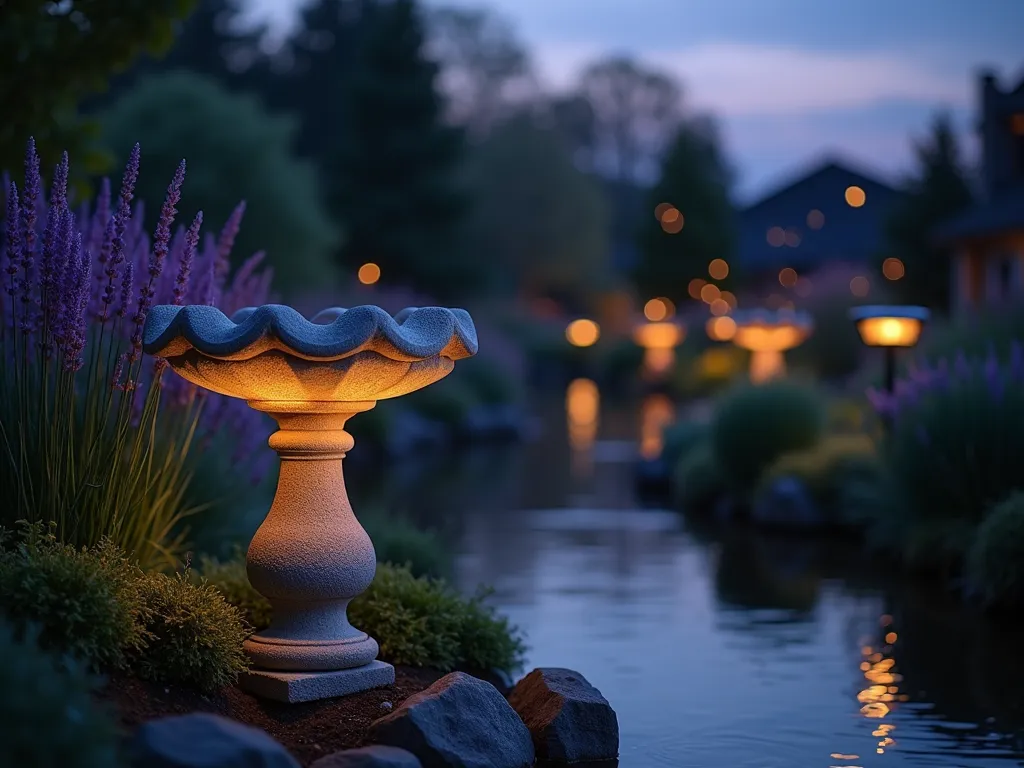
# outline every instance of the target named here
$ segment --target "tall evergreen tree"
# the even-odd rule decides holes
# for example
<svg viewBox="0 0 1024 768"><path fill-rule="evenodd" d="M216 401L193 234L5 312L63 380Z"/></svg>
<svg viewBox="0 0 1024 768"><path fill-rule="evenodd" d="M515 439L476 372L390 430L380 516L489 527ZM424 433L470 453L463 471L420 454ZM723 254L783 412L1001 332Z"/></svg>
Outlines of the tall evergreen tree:
<svg viewBox="0 0 1024 768"><path fill-rule="evenodd" d="M950 250L935 242L933 234L937 227L971 205L973 197L961 159L959 145L948 115L939 113L934 120L929 138L915 143L917 169L906 185L908 195L894 211L886 225L886 247L880 258L896 257L903 261L906 275L892 286L900 300L943 310L948 309L950 298Z"/></svg>
<svg viewBox="0 0 1024 768"><path fill-rule="evenodd" d="M441 298L456 297L477 282L476 264L460 257L456 235L468 202L455 177L465 144L460 130L442 123L443 104L435 84L439 68L424 55L424 30L418 7L412 0L365 0L362 5L358 51L345 99L345 125L326 161L329 181L333 182L332 202L344 223L347 240L341 259L350 269L370 260L379 264L384 274Z"/></svg>
<svg viewBox="0 0 1024 768"><path fill-rule="evenodd" d="M639 259L633 271L634 280L643 297L666 296L676 300L686 298L688 283L695 278L709 279L708 264L716 258L723 258L734 268L730 260L735 248L735 227L734 212L730 199L730 172L720 147L716 129L709 119L688 121L679 130L664 157L660 180L649 193L646 215L639 239ZM670 206L677 211L659 220L665 206ZM728 284L736 276L731 271L726 281L717 281L720 286Z"/></svg>

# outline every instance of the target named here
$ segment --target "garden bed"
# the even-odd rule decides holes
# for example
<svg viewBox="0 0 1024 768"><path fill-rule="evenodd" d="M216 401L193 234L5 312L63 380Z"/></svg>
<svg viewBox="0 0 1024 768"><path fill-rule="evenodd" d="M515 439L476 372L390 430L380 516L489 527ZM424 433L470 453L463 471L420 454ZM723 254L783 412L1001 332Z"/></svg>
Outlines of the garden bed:
<svg viewBox="0 0 1024 768"><path fill-rule="evenodd" d="M304 766L327 754L364 745L368 725L389 712L386 702L396 707L410 696L428 687L444 675L432 669L397 666L395 685L338 698L297 704L282 703L255 697L234 686L225 687L215 694L207 696L182 686L147 682L128 676L112 676L98 693L98 697L108 702L117 710L118 720L129 734L141 723L154 719L199 711L218 714L264 730L277 740Z"/></svg>

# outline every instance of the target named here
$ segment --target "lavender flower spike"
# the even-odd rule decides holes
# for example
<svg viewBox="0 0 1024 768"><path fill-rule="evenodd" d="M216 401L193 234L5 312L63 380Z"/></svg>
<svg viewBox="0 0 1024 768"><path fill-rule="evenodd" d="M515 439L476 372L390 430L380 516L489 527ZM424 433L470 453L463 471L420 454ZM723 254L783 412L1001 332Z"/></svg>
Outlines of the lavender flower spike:
<svg viewBox="0 0 1024 768"><path fill-rule="evenodd" d="M19 197L16 184L11 181L8 193L7 204L5 263L3 269L4 290L10 298L9 304L12 312L12 323L17 286L18 258L21 246L21 234L19 226Z"/></svg>
<svg viewBox="0 0 1024 768"><path fill-rule="evenodd" d="M246 201L241 201L233 210L220 233L217 241L216 252L216 265L215 275L218 280L220 286L230 270L230 262L229 257L239 230L247 206Z"/></svg>
<svg viewBox="0 0 1024 768"><path fill-rule="evenodd" d="M37 204L40 193L41 180L39 167L40 163L34 140L30 138L28 144L25 163L25 186L21 209L22 231L22 246L21 267L22 273L20 298L21 302L21 329L26 335L33 329L36 318L33 308L32 279L37 239L36 229L37 217Z"/></svg>
<svg viewBox="0 0 1024 768"><path fill-rule="evenodd" d="M132 263L128 262L123 270L121 278L121 285L120 304L116 313L118 318L124 318L128 313L131 303L131 297L133 286L134 268Z"/></svg>
<svg viewBox="0 0 1024 768"><path fill-rule="evenodd" d="M203 212L199 211L190 225L186 233L178 272L175 281L173 291L173 305L183 305L186 296L192 265L198 244L200 230L203 219Z"/></svg>

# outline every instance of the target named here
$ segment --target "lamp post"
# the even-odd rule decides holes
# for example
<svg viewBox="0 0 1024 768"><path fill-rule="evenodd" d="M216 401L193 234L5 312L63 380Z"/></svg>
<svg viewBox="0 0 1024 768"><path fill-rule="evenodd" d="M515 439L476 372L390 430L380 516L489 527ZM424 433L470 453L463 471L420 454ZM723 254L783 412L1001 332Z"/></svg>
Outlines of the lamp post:
<svg viewBox="0 0 1024 768"><path fill-rule="evenodd" d="M377 306L326 309L309 321L289 306L271 305L239 310L229 319L213 306L154 306L146 317L144 351L164 359L177 374L196 385L220 394L245 399L250 407L273 416L280 428L268 440L281 459L277 490L269 512L247 549L246 568L250 583L272 603L272 625L248 638L244 648L254 667L242 676L239 683L254 694L291 703L345 695L395 682L393 666L377 660L378 642L348 622L347 605L370 585L376 569L374 546L351 509L342 472L343 459L355 442L345 428L350 417L373 408L378 400L400 396L431 384L450 373L456 360L475 355L478 345L475 328L468 312L434 307L405 309L393 317Z"/></svg>
<svg viewBox="0 0 1024 768"><path fill-rule="evenodd" d="M917 344L924 324L930 317L928 308L917 306L896 306L871 305L851 308L849 317L854 321L863 342L867 346L883 348L885 355L884 379L886 392L891 395L895 387L897 351L901 348L911 348Z"/></svg>
<svg viewBox="0 0 1024 768"><path fill-rule="evenodd" d="M790 310L751 310L734 312L731 316L735 323L732 340L735 345L751 352L750 376L752 383L759 384L783 376L786 370L784 352L803 343L813 330L813 321L807 313Z"/></svg>

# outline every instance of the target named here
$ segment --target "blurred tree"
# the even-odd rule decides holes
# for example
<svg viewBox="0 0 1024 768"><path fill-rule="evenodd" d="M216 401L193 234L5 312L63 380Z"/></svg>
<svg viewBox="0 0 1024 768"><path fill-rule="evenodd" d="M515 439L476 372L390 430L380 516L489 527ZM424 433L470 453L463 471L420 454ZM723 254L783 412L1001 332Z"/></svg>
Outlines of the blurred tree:
<svg viewBox="0 0 1024 768"><path fill-rule="evenodd" d="M623 57L612 57L592 64L584 71L577 89L580 96L587 100L593 115L592 127L587 129L592 139L588 152L594 169L607 167L612 170L617 181L633 181L656 168L661 154L674 135L682 116L681 91L677 83L669 76L656 71L645 69L631 59ZM576 120L582 125L584 114L577 106L574 111ZM572 101L562 106L572 111ZM584 135L581 127L576 130Z"/></svg>
<svg viewBox="0 0 1024 768"><path fill-rule="evenodd" d="M950 253L948 249L936 245L932 236L935 228L972 204L973 197L962 162L957 139L948 114L939 114L934 119L930 135L926 140L914 142L917 170L906 182L907 197L892 214L886 226L886 245L878 260L880 265L885 258L894 257L904 261L905 276L891 287L901 301L925 305L937 310L948 310L950 298Z"/></svg>
<svg viewBox="0 0 1024 768"><path fill-rule="evenodd" d="M488 10L440 7L428 15L429 50L441 67L441 80L447 100L449 119L466 129L471 137L481 138L498 123L536 97L538 89L528 52L505 19Z"/></svg>
<svg viewBox="0 0 1024 768"><path fill-rule="evenodd" d="M472 253L487 254L494 288L512 293L575 299L577 304L608 275L608 213L601 190L596 180L576 168L567 148L554 131L538 125L532 117L523 115L499 125L470 155L467 165L468 185L475 201L467 223L467 244Z"/></svg>
<svg viewBox="0 0 1024 768"><path fill-rule="evenodd" d="M660 180L650 192L647 209L651 214L644 219L639 239L639 262L634 266L633 277L643 297L667 295L675 300L686 298L689 280L698 277L707 278L709 263L716 258L725 259L731 268L728 278L717 283L722 286L734 280L735 264L730 260L735 248L735 227L734 212L730 199L731 174L721 150L716 126L709 118L688 120L678 131L664 158ZM677 209L682 217L682 227L673 233L674 227L664 226L655 216L656 207L666 203Z"/></svg>
<svg viewBox="0 0 1024 768"><path fill-rule="evenodd" d="M352 75L345 93L345 129L333 141L324 164L333 182L331 202L344 221L348 238L342 260L351 269L368 260L380 264L386 279L408 282L414 288L444 298L458 297L478 283L485 267L479 260L468 260L457 248L457 232L468 203L455 178L464 147L461 131L442 123L443 104L436 87L437 66L424 56L424 30L418 7L412 0L364 0Z"/></svg>
<svg viewBox="0 0 1024 768"><path fill-rule="evenodd" d="M189 162L180 219L188 221L198 209L203 209L208 231L223 224L239 201L247 200L247 213L233 252L242 259L261 249L275 270L275 286L286 293L329 283L334 270L331 258L339 239L321 203L313 165L295 159L290 148L295 126L292 118L268 115L253 96L230 93L214 81L197 74L181 71L146 76L101 116L105 145L119 156L126 156L134 142L141 141L143 169L136 192L138 197L151 205L158 205L181 157Z"/></svg>
<svg viewBox="0 0 1024 768"><path fill-rule="evenodd" d="M75 158L77 172L103 172L110 159L89 147L95 128L77 114L78 105L87 95L105 88L111 75L128 67L142 51L165 51L172 41L174 21L188 14L195 0L120 0L116 3L86 2L79 0L5 0L0 3L0 47L6 58L0 73L0 168L14 169L21 166L28 137L33 135L44 167L52 167L65 149Z"/></svg>

